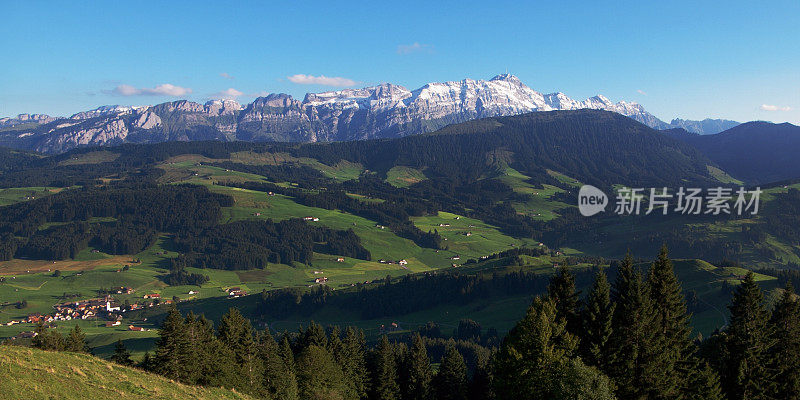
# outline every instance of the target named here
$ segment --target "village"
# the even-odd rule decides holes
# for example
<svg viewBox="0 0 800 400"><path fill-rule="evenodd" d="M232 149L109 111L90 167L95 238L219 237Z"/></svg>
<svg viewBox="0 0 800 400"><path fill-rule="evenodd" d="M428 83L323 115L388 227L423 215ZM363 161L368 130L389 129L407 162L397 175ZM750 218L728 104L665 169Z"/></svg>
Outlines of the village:
<svg viewBox="0 0 800 400"><path fill-rule="evenodd" d="M128 287L118 287L107 290L103 297L74 301L68 301L53 305L54 312L50 314L33 313L21 320L11 320L4 324L8 326L25 323L36 325L41 324L52 328L59 322L78 320L104 321L105 327L112 327L121 326L124 312L165 305L173 304L173 300L161 300L160 295L156 293L146 294L141 298L145 301L130 302L126 300L124 304L117 302L112 294L133 294L135 290ZM28 331L16 335L11 339L28 338L35 337L37 333ZM134 331L146 331L146 328L130 325L127 330Z"/></svg>

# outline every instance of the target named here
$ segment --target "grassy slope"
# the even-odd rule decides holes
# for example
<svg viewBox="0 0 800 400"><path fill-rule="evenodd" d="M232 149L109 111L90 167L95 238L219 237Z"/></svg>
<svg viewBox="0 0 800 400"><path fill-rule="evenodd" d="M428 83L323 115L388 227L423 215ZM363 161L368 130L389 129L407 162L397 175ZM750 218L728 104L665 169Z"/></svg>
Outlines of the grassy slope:
<svg viewBox="0 0 800 400"><path fill-rule="evenodd" d="M387 171L387 175L386 182L396 187L407 187L423 180L427 179L422 171L413 168L402 166L396 166Z"/></svg>
<svg viewBox="0 0 800 400"><path fill-rule="evenodd" d="M108 399L246 399L250 397L225 389L196 387L180 384L162 377L135 369L119 366L89 355L79 354L50 352L15 346L1 346L0 351L0 369L3 373L3 379L0 379L0 399Z"/></svg>
<svg viewBox="0 0 800 400"><path fill-rule="evenodd" d="M56 188L38 187L21 187L19 188L10 188L0 189L0 206L4 206L16 203L29 200L30 197L37 198L46 196L61 190Z"/></svg>
<svg viewBox="0 0 800 400"><path fill-rule="evenodd" d="M535 219L547 221L560 217L556 210L572 206L558 201L551 200L551 197L555 194L564 192L564 190L555 186L545 184L538 187L529 182L529 177L509 167L505 169L504 173L497 178L511 187L515 192L529 195L530 199L525 202L517 202L513 203L514 208L519 212L527 215ZM549 171L551 175L563 182L572 185L574 180L561 174Z"/></svg>

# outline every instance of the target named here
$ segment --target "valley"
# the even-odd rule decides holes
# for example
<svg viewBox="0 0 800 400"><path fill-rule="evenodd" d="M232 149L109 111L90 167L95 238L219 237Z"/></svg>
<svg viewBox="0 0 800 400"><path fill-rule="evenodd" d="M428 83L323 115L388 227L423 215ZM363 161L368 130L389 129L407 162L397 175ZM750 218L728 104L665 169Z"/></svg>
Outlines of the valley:
<svg viewBox="0 0 800 400"><path fill-rule="evenodd" d="M168 284L165 280L181 251L174 244L176 232L159 231L153 244L135 253L115 255L89 245L70 258L56 261L15 258L0 262L0 300L0 336L7 337L35 329L35 323L5 324L26 319L33 314L52 315L52 305L63 301L101 297L102 290L118 287L133 289L129 294L112 294L114 305L143 303L145 310L126 312L119 326L106 327L104 318L58 322L58 329L66 333L74 324L80 325L98 354L110 354L117 339L122 339L138 358L153 345L159 322L171 302L215 320L232 305L259 321L256 298L264 291L327 289L347 293L382 284L388 277L397 282L407 275L424 277L429 274L482 275L522 271L549 276L557 265L567 265L576 272L607 267L630 248L637 257L650 258L665 241L678 258L675 269L695 307L692 323L697 333L708 334L726 323L726 288L736 285L742 273L715 265L732 260L755 269L800 263L800 245L769 234L765 240L749 245L741 232L763 225L762 219L781 214L769 205L799 188L798 184L766 188L763 198L766 216L747 219L709 219L603 216L587 221L577 220L573 196L584 180L612 184L619 181L614 169L604 169L602 176L578 166L565 166L525 152L486 150L486 143L473 155L467 143L487 136L483 123L467 123L433 135L401 139L403 148L425 146L429 154L442 150L452 154L447 162L428 162L412 149L392 153L393 142L360 142L324 145L295 145L202 143L136 148L132 154L147 152L158 155L152 164L128 164L128 153L115 150L83 150L56 157L49 168L70 169L110 186L148 170L156 184L180 187L191 184L230 199L230 204L221 206L216 224L226 225L240 221L283 221L306 218L305 224L354 233L371 256L367 259L314 252L309 262L272 263L260 269L232 270L186 266L180 272L208 277L200 285ZM464 303L441 303L418 311L379 318L366 318L341 306L327 305L314 311L265 319L273 330L292 330L304 321L357 326L373 341L385 332L379 327L400 324L392 333L400 336L433 321L449 332L465 317L503 333L512 327L541 288L533 287L519 294L477 299ZM413 211L401 229L400 221L369 210L371 206L387 207L420 195L436 205L429 211ZM740 247L730 253L704 252L673 242L672 232L688 229L713 247L736 241ZM1 189L6 204L19 204L66 189L49 186L46 173L40 187ZM692 175L697 182L724 185L732 182L724 172L696 154L686 166L701 164ZM492 254L529 247L542 255L486 260ZM765 273L758 280L773 299L778 294L778 277ZM342 190L342 208L313 199ZM413 232L435 234L438 245L425 245ZM647 163L627 179L651 180ZM670 182L670 167L660 169L659 180ZM79 191L84 185L79 174L68 190ZM90 224L116 224L117 218L89 220ZM489 129L509 127L520 119L510 119ZM546 132L549 117L532 125ZM503 140L519 140L511 130ZM674 169L675 176L687 176L685 170ZM563 134L556 147L570 141ZM130 331L129 326L141 327L150 331ZM114 164L118 172L104 176ZM441 186L445 179L458 185ZM142 298L158 294L157 301ZM46 222L38 230L55 225Z"/></svg>

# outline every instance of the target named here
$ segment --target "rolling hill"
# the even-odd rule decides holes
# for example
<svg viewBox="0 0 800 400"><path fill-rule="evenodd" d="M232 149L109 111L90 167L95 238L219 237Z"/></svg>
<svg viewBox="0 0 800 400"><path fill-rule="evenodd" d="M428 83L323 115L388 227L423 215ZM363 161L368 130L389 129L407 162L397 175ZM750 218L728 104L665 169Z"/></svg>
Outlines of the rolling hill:
<svg viewBox="0 0 800 400"><path fill-rule="evenodd" d="M3 372L3 379L0 379L0 399L85 399L89 398L100 399L114 398L119 399L240 399L244 400L252 397L221 388L206 388L184 385L154 374L108 362L90 355L72 353L43 351L35 349L8 345L0 347L0 368Z"/></svg>
<svg viewBox="0 0 800 400"><path fill-rule="evenodd" d="M800 127L788 123L776 124L765 122L748 122L714 135L698 135L673 131L667 135L682 140L695 147L730 174L751 184L761 184L792 179L800 177L800 164L797 160L797 154L800 149Z"/></svg>
<svg viewBox="0 0 800 400"><path fill-rule="evenodd" d="M451 125L431 134L409 136L400 139L326 143L302 145L293 152L298 155L317 159L326 164L332 164L343 160L362 164L368 169L384 173L395 166L404 166L422 170L429 176L446 177L461 183L473 181L489 176L496 170L509 166L531 177L545 177L547 170L557 171L585 182L598 185L626 184L631 186L674 185L687 182L710 183L716 181L708 171L708 166L715 164L696 149L633 120L616 113L596 110L539 112L513 116L489 118Z"/></svg>

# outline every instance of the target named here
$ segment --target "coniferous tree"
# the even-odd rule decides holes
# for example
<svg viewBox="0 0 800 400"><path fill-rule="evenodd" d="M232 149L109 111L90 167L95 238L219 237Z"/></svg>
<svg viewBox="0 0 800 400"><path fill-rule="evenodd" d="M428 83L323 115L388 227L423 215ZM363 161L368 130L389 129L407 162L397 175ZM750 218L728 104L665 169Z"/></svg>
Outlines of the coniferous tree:
<svg viewBox="0 0 800 400"><path fill-rule="evenodd" d="M323 327L312 320L306 329L301 326L298 333L298 338L295 344L297 351L299 351L312 345L328 348L328 341L327 336Z"/></svg>
<svg viewBox="0 0 800 400"><path fill-rule="evenodd" d="M258 392L262 373L256 357L256 344L253 336L252 327L250 321L244 318L238 309L234 308L230 308L228 313L223 316L220 321L218 331L218 338L222 344L232 351L234 359L239 371L238 377L242 378L238 386L244 391Z"/></svg>
<svg viewBox="0 0 800 400"><path fill-rule="evenodd" d="M186 318L185 323L191 352L190 369L194 381L198 384L208 386L231 386L239 381L237 376L241 372L236 368L233 351L218 340L214 333L213 324L203 316L196 317L192 312Z"/></svg>
<svg viewBox="0 0 800 400"><path fill-rule="evenodd" d="M468 399L473 400L490 400L494 399L494 394L492 390L492 374L491 367L492 353L479 353L477 358L474 372L472 378L469 383Z"/></svg>
<svg viewBox="0 0 800 400"><path fill-rule="evenodd" d="M153 360L151 356L149 351L146 351L142 359L137 365L137 367L141 369L146 371L150 371L153 370Z"/></svg>
<svg viewBox="0 0 800 400"><path fill-rule="evenodd" d="M285 399L297 399L296 382L296 378L293 371L289 369L281 354L280 346L275 340L268 330L266 330L258 335L258 341L257 354L262 363L263 374L261 387L263 395L268 398ZM294 390L289 388L293 386Z"/></svg>
<svg viewBox="0 0 800 400"><path fill-rule="evenodd" d="M299 398L299 391L297 379L297 371L294 354L288 339L284 333L284 335L280 344L279 353L280 357L283 361L286 374L280 384L279 386L281 395L279 398L290 400Z"/></svg>
<svg viewBox="0 0 800 400"><path fill-rule="evenodd" d="M65 341L65 350L73 352L82 352L86 353L90 351L86 342L86 337L81 328L77 325L75 325L67 337Z"/></svg>
<svg viewBox="0 0 800 400"><path fill-rule="evenodd" d="M583 314L583 328L581 334L580 349L583 360L588 365L595 366L607 373L612 360L611 347L610 341L613 331L612 327L615 305L611 300L610 286L605 273L601 271L596 273L592 289L588 296Z"/></svg>
<svg viewBox="0 0 800 400"><path fill-rule="evenodd" d="M188 343L188 347L190 354L186 368L189 375L188 382L193 384L200 383L203 379L202 374L204 358L208 356L204 352L204 347L201 343L202 330L202 326L198 323L197 318L194 313L190 311L184 319L184 324Z"/></svg>
<svg viewBox="0 0 800 400"><path fill-rule="evenodd" d="M352 327L348 327L345 332L343 338L340 336L338 326L332 330L329 345L335 359L342 369L346 379L347 391L347 398L359 399L367 396L368 373L366 367L366 360L364 350L365 345L362 331Z"/></svg>
<svg viewBox="0 0 800 400"><path fill-rule="evenodd" d="M343 399L347 388L344 382L345 378L343 373L331 354L326 348L313 344L303 349L298 357L297 364L298 387L300 398L305 399Z"/></svg>
<svg viewBox="0 0 800 400"><path fill-rule="evenodd" d="M110 360L118 364L122 365L129 366L133 365L130 352L126 348L121 339L119 339L115 345L115 350L113 355Z"/></svg>
<svg viewBox="0 0 800 400"><path fill-rule="evenodd" d="M392 344L388 341L388 337L383 335L373 352L371 366L372 377L371 382L372 392L370 398L377 400L396 400L401 398L400 390L398 382L398 376L396 355Z"/></svg>
<svg viewBox="0 0 800 400"><path fill-rule="evenodd" d="M691 369L692 373L688 376L686 389L683 390L683 397L687 400L723 400L724 398L721 387L719 377L716 371L705 362L695 358Z"/></svg>
<svg viewBox="0 0 800 400"><path fill-rule="evenodd" d="M613 399L613 386L608 378L595 368L587 366L574 357L577 345L577 339L566 331L566 321L558 317L555 306L549 298L536 297L525 316L506 336L493 364L493 392L499 400L606 399Z"/></svg>
<svg viewBox="0 0 800 400"><path fill-rule="evenodd" d="M579 334L581 321L580 318L580 303L579 292L576 291L575 284L575 275L566 267L562 265L551 279L547 289L548 295L553 301L556 307L559 318L564 318L567 322L567 331L574 335Z"/></svg>
<svg viewBox="0 0 800 400"><path fill-rule="evenodd" d="M192 359L192 351L184 320L177 308L173 305L169 310L163 322L159 331L159 337L156 342L156 347L155 356L153 362L155 372L169 378L182 382L190 382L191 376L191 372L190 367Z"/></svg>
<svg viewBox="0 0 800 400"><path fill-rule="evenodd" d="M774 345L770 353L771 367L776 373L776 385L774 397L780 399L800 399L800 304L795 298L794 290L790 282L787 283L780 298L774 307L770 321L770 328Z"/></svg>
<svg viewBox="0 0 800 400"><path fill-rule="evenodd" d="M32 346L44 350L59 351L63 351L66 346L63 336L55 329L48 329L40 322L37 326L34 331L36 335L32 340Z"/></svg>
<svg viewBox="0 0 800 400"><path fill-rule="evenodd" d="M763 295L755 280L753 273L749 271L734 292L730 306L730 321L724 337L725 357L722 362L723 368L722 375L723 389L729 399L767 399L774 388L773 374L769 369L769 354L773 345L772 335L769 331L768 315L763 303Z"/></svg>
<svg viewBox="0 0 800 400"><path fill-rule="evenodd" d="M653 387L653 378L659 374L656 350L653 339L657 334L654 322L653 307L648 288L639 272L634 269L632 257L627 254L619 269L612 294L616 304L612 328L614 333L611 340L613 360L609 370L609 375L617 384L617 396L621 399L635 399L646 397Z"/></svg>
<svg viewBox="0 0 800 400"><path fill-rule="evenodd" d="M657 366L650 380L652 384L650 388L651 397L665 399L679 398L681 392L686 389L690 366L688 359L692 343L689 338L691 328L685 302L680 283L674 273L672 262L668 257L667 247L663 245L657 258L652 264L648 276L647 284L652 301L654 322L656 329L656 335L652 338L654 348L653 361Z"/></svg>
<svg viewBox="0 0 800 400"><path fill-rule="evenodd" d="M445 352L442 358L439 369L433 381L433 387L436 394L436 399L441 400L462 400L466 399L467 381L467 368L463 357L455 346L455 342L451 339L446 345Z"/></svg>
<svg viewBox="0 0 800 400"><path fill-rule="evenodd" d="M404 375L402 388L403 390L403 399L414 400L425 400L429 399L433 374L426 346L420 334L416 332L412 338L412 346L403 364Z"/></svg>

